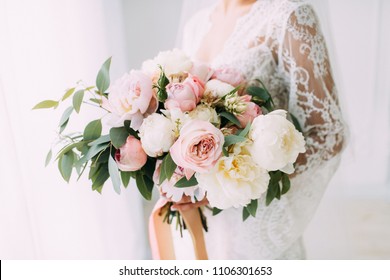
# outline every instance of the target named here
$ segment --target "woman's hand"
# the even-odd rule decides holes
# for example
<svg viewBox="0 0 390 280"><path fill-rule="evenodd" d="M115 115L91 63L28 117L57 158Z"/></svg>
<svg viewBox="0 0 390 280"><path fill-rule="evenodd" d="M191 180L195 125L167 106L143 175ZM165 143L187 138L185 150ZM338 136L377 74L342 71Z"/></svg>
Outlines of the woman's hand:
<svg viewBox="0 0 390 280"><path fill-rule="evenodd" d="M183 196L183 197L180 201L176 202L171 206L171 210L176 211L186 211L206 205L209 203L206 197L202 200L194 203L191 202L191 198L188 196Z"/></svg>

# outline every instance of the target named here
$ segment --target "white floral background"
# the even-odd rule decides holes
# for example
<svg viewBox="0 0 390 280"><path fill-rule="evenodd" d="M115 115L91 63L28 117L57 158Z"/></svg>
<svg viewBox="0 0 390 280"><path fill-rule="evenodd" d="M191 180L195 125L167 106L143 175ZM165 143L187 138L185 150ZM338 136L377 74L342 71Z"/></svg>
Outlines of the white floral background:
<svg viewBox="0 0 390 280"><path fill-rule="evenodd" d="M58 99L66 88L72 85L81 78L89 84L94 82L95 73L106 58L113 54L112 77L117 77L128 69L139 67L142 61L153 56L160 50L172 48L175 44L183 0L145 0L141 1L121 0L56 0L0 0L0 144L1 148L0 171L0 259L142 259L150 257L145 223L149 205L144 203L133 185L118 197L107 183L103 195L92 192L87 180L73 181L68 185L62 182L54 164L44 169L45 155L53 141L60 112L54 118L53 111L30 111L37 102L44 99ZM336 70L341 95L347 109L351 133L350 144L340 169L328 189L323 201L305 235L308 257L316 259L390 259L390 88L390 57L387 52L390 48L390 34L386 28L390 25L390 2L385 0L329 0L321 2L327 4L328 12L319 14L329 18L336 60ZM93 113L85 111L84 116Z"/></svg>

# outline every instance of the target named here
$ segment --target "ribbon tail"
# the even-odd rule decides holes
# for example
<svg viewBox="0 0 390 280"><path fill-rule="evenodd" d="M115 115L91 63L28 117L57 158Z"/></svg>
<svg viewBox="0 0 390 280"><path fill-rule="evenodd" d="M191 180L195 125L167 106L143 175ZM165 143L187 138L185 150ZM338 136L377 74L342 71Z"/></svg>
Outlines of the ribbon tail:
<svg viewBox="0 0 390 280"><path fill-rule="evenodd" d="M186 224L192 239L194 249L195 253L195 258L198 260L208 260L208 257L204 238L203 227L201 221L200 213L198 208L194 208L186 211L180 211L181 214Z"/></svg>
<svg viewBox="0 0 390 280"><path fill-rule="evenodd" d="M173 242L170 226L168 223L163 221L167 210L163 207L169 202L166 200L161 198L156 204L149 219L149 237L153 260L171 260L175 259L174 247Z"/></svg>

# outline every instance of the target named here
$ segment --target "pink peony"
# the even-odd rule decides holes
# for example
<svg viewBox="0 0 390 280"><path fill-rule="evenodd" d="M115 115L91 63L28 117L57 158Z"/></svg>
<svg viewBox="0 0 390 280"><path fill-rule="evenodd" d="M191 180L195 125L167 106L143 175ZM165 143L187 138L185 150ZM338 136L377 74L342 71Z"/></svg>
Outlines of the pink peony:
<svg viewBox="0 0 390 280"><path fill-rule="evenodd" d="M229 84L233 86L234 87L236 87L244 82L245 80L242 74L238 71L232 68L220 68L215 70L212 76L213 79L217 79L221 81Z"/></svg>
<svg viewBox="0 0 390 280"><path fill-rule="evenodd" d="M224 136L221 131L211 124L210 122L198 120L194 120L185 124L180 131L180 136L170 149L170 153L173 160L180 167L184 168L184 172L187 179L190 179L195 172L204 173L210 170L215 164L221 156L224 140Z"/></svg>
<svg viewBox="0 0 390 280"><path fill-rule="evenodd" d="M199 79L195 76L190 75L181 83L171 83L167 86L168 98L165 103L165 108L169 110L176 108L180 109L182 112L186 112L191 111L196 108L196 107L203 95L204 89L204 83Z"/></svg>
<svg viewBox="0 0 390 280"><path fill-rule="evenodd" d="M154 102L153 97L152 80L147 75L140 71L131 71L129 74L127 73L112 84L109 91L108 100L103 99L103 107L112 113L112 126L123 126L123 122L126 120L132 120L131 125L136 131L141 126L145 113L150 114L150 112L158 108L152 108L156 106L157 102Z"/></svg>
<svg viewBox="0 0 390 280"><path fill-rule="evenodd" d="M121 148L116 151L115 155L115 159L117 163L118 167L121 171L136 171L142 168L145 164L147 160L147 156L143 149L140 141L133 136L128 136L128 137L125 143Z"/></svg>

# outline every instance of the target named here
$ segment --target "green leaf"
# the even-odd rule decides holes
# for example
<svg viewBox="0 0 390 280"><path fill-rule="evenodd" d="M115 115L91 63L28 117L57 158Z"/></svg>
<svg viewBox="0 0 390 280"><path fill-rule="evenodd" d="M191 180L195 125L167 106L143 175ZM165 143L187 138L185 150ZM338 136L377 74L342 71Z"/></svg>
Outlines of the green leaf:
<svg viewBox="0 0 390 280"><path fill-rule="evenodd" d="M222 152L225 157L228 157L229 156L229 152L227 151L226 147L222 147Z"/></svg>
<svg viewBox="0 0 390 280"><path fill-rule="evenodd" d="M78 142L74 143L73 143L62 148L58 154L57 153L57 158L55 159L58 159L64 155L66 153L70 151L74 148L79 148L83 146L87 142L83 141Z"/></svg>
<svg viewBox="0 0 390 280"><path fill-rule="evenodd" d="M101 121L100 119L90 122L85 128L83 134L84 140L88 141L90 140L94 140L100 137L101 136L102 126Z"/></svg>
<svg viewBox="0 0 390 280"><path fill-rule="evenodd" d="M246 207L244 207L243 210L243 216L242 217L244 222L250 215L250 214Z"/></svg>
<svg viewBox="0 0 390 280"><path fill-rule="evenodd" d="M131 121L127 120L125 122L124 120L124 125L129 134L133 136L138 139L139 139L138 133L133 129L130 127Z"/></svg>
<svg viewBox="0 0 390 280"><path fill-rule="evenodd" d="M252 124L248 123L244 130L241 131L238 135L238 136L245 137L247 136L251 127L251 125Z"/></svg>
<svg viewBox="0 0 390 280"><path fill-rule="evenodd" d="M79 113L80 111L81 106L84 96L84 90L81 90L77 91L73 97L73 106L76 112Z"/></svg>
<svg viewBox="0 0 390 280"><path fill-rule="evenodd" d="M131 176L132 178L132 173L130 172L121 171L120 173L121 175L122 182L125 188L127 187L130 181Z"/></svg>
<svg viewBox="0 0 390 280"><path fill-rule="evenodd" d="M108 148L109 145L108 145L104 143L103 144L95 145L97 146L92 146L85 155L86 156L81 157L76 164L78 165L82 165L84 164L95 156L102 151Z"/></svg>
<svg viewBox="0 0 390 280"><path fill-rule="evenodd" d="M291 186L290 180L287 174L283 173L282 178L282 193L281 193L282 195L286 194L289 190Z"/></svg>
<svg viewBox="0 0 390 280"><path fill-rule="evenodd" d="M100 93L104 93L109 87L110 83L110 80L109 73L111 61L111 57L107 59L101 67L98 73L96 80L96 85Z"/></svg>
<svg viewBox="0 0 390 280"><path fill-rule="evenodd" d="M271 97L269 93L266 89L256 86L249 86L246 90L247 93L252 96L257 97L264 101L264 102L268 101Z"/></svg>
<svg viewBox="0 0 390 280"><path fill-rule="evenodd" d="M129 135L125 127L113 127L115 128L111 128L109 133L111 141L114 147L117 149L121 148L125 143L127 138Z"/></svg>
<svg viewBox="0 0 390 280"><path fill-rule="evenodd" d="M246 208L250 215L252 215L254 217L256 216L256 212L258 207L258 200L256 199L257 200L252 200L251 203L246 206Z"/></svg>
<svg viewBox="0 0 390 280"><path fill-rule="evenodd" d="M193 175L188 181L186 177L181 178L177 183L176 181L175 187L182 188L190 187L198 185L198 183L195 177L195 175Z"/></svg>
<svg viewBox="0 0 390 280"><path fill-rule="evenodd" d="M227 147L233 144L240 143L245 141L248 140L244 137L236 135L229 135L225 136L224 148L225 147Z"/></svg>
<svg viewBox="0 0 390 280"><path fill-rule="evenodd" d="M159 184L161 184L166 180L164 179L170 180L175 171L177 167L176 163L173 160L170 154L171 153L168 153L163 160L160 169L160 173Z"/></svg>
<svg viewBox="0 0 390 280"><path fill-rule="evenodd" d="M270 181L270 184L269 184L266 196L266 206L269 206L270 204L276 196L278 191L279 188L280 190L279 182L277 182L275 183Z"/></svg>
<svg viewBox="0 0 390 280"><path fill-rule="evenodd" d="M292 114L290 112L289 114L293 123L295 127L299 132L303 133L303 131L298 119Z"/></svg>
<svg viewBox="0 0 390 280"><path fill-rule="evenodd" d="M95 176L91 178L93 183L92 185L92 189L101 193L104 183L107 181L110 176L109 174L108 167L106 166L101 166L96 172L96 176Z"/></svg>
<svg viewBox="0 0 390 280"><path fill-rule="evenodd" d="M215 216L222 212L224 210L219 209L215 207L212 209L212 215Z"/></svg>
<svg viewBox="0 0 390 280"><path fill-rule="evenodd" d="M73 151L69 151L71 152L66 153L59 159L58 166L59 169L61 174L65 181L69 183L69 182L72 172L73 165L75 157Z"/></svg>
<svg viewBox="0 0 390 280"><path fill-rule="evenodd" d="M114 189L117 194L119 194L121 193L121 189L120 188L121 182L119 174L118 167L114 159L110 155L108 163L109 174L111 178L111 180L113 184Z"/></svg>
<svg viewBox="0 0 390 280"><path fill-rule="evenodd" d="M101 99L95 98L90 98L89 100L94 103L101 105L102 103Z"/></svg>
<svg viewBox="0 0 390 280"><path fill-rule="evenodd" d="M52 151L51 148L46 157L45 163L45 167L47 167L50 162L52 158Z"/></svg>
<svg viewBox="0 0 390 280"><path fill-rule="evenodd" d="M241 125L239 121L236 116L231 113L227 112L222 112L221 111L220 116L225 118L226 119L239 127L241 127Z"/></svg>
<svg viewBox="0 0 390 280"><path fill-rule="evenodd" d="M66 122L62 125L60 127L59 133L61 134L65 129L69 121L69 120L70 119L66 120Z"/></svg>
<svg viewBox="0 0 390 280"><path fill-rule="evenodd" d="M68 98L74 93L75 89L76 88L71 88L69 89L68 89L62 98L62 101L66 100Z"/></svg>
<svg viewBox="0 0 390 280"><path fill-rule="evenodd" d="M68 122L69 118L73 111L73 107L71 106L67 108L64 112L60 120L59 126L61 127L66 123Z"/></svg>
<svg viewBox="0 0 390 280"><path fill-rule="evenodd" d="M58 101L50 100L47 100L43 101L39 103L32 108L33 110L38 109L52 108L56 108L57 107L59 103Z"/></svg>
<svg viewBox="0 0 390 280"><path fill-rule="evenodd" d="M142 175L142 173L141 172L137 172L136 177L136 184L139 191L143 197L147 200L151 200L152 195L153 183L154 185L153 181L146 176Z"/></svg>
<svg viewBox="0 0 390 280"><path fill-rule="evenodd" d="M104 135L100 137L92 142L89 143L88 146L92 146L110 142L110 135Z"/></svg>

